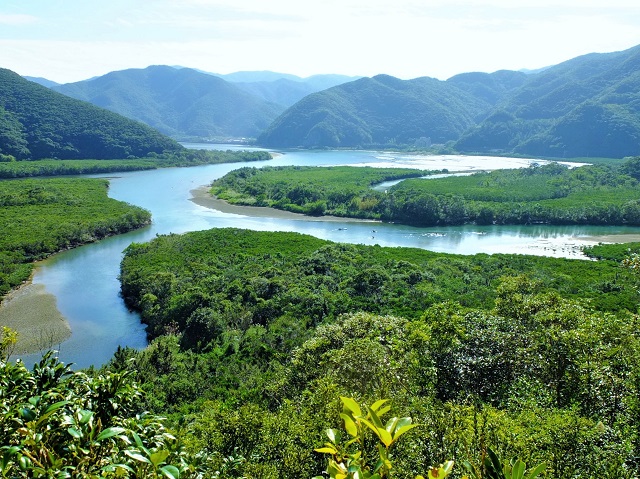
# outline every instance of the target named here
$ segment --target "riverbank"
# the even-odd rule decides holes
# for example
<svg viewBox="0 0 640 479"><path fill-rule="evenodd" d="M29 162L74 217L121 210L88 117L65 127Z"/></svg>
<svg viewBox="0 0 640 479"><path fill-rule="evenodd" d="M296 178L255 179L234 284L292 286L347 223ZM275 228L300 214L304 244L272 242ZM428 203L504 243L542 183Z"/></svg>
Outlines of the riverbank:
<svg viewBox="0 0 640 479"><path fill-rule="evenodd" d="M339 222L378 222L373 220L331 216L310 216L299 213L295 213L268 207L243 206L228 204L230 203L212 196L209 192L210 186L203 186L190 191L192 196L191 201L196 204L225 213L254 217L265 217L281 219L295 219L308 221Z"/></svg>
<svg viewBox="0 0 640 479"><path fill-rule="evenodd" d="M0 305L0 326L6 326L18 332L18 341L13 352L18 355L34 353L53 348L67 339L71 336L71 329L67 321L58 310L55 296L47 292L44 285L28 282L7 294Z"/></svg>

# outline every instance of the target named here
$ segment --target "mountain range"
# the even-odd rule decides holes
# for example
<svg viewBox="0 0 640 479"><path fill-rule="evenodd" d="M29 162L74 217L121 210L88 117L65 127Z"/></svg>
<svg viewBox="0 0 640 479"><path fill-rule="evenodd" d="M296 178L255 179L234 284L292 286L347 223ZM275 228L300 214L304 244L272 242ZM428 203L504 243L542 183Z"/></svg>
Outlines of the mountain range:
<svg viewBox="0 0 640 479"><path fill-rule="evenodd" d="M219 75L183 67L151 66L144 69L131 69L113 72L88 80L60 85L50 86L53 90L80 100L87 101L125 116L145 123L168 135L179 138L223 138L256 137L285 109L307 95L351 79L341 75L319 75L305 79L291 75L285 75L273 72L238 72L227 75ZM40 83L44 79L34 79Z"/></svg>
<svg viewBox="0 0 640 479"><path fill-rule="evenodd" d="M403 81L385 74L366 79L327 74L306 78L272 72L240 72L222 75L180 67L158 66L120 71L77 83L50 86L54 90L92 103L146 123L175 138L256 138L259 145L275 148L404 147L444 144L448 150L467 153L515 154L551 157L620 157L638 155L640 147L640 46L620 52L584 55L534 72L499 71L492 73L462 73L444 81L426 77ZM34 79L42 84L48 80Z"/></svg>

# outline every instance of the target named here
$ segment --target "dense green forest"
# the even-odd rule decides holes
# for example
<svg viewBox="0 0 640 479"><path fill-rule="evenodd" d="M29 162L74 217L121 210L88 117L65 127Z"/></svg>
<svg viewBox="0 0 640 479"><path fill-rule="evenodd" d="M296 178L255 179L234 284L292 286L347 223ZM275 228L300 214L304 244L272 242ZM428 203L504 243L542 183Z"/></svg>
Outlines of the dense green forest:
<svg viewBox="0 0 640 479"><path fill-rule="evenodd" d="M233 171L212 183L211 193L233 204L267 206L313 215L331 215L382 220L421 226L475 224L529 224L533 223L568 224L640 225L640 156L618 163L583 166L571 169L556 163L520 169L494 171L465 176L425 179L407 179L382 191L371 189L374 184L394 178L393 171L351 167L290 167L244 168ZM409 172L397 169L395 178L410 177ZM411 176L422 176L427 172L416 172Z"/></svg>
<svg viewBox="0 0 640 479"><path fill-rule="evenodd" d="M175 152L166 152L160 155L152 154L145 158L124 160L120 159L108 160L40 160L0 162L0 178L16 178L40 176L51 176L89 174L143 170L167 167L185 167L209 164L257 161L265 161L272 158L270 153L263 151L228 151L183 149Z"/></svg>
<svg viewBox="0 0 640 479"><path fill-rule="evenodd" d="M148 126L87 103L73 99L23 78L10 70L0 69L0 160L42 159L46 158L73 159L83 158L104 159L136 157L143 157L151 153L161 154L166 151L177 151L183 149L181 145Z"/></svg>
<svg viewBox="0 0 640 479"><path fill-rule="evenodd" d="M638 119L638 93L640 45L624 51L604 54L589 54L572 59L528 77L528 81L510 95L504 98L484 120L467 132L454 146L461 151L488 152L498 151L566 158L578 156L606 156L618 158L637 155L640 136L640 123Z"/></svg>
<svg viewBox="0 0 640 479"><path fill-rule="evenodd" d="M311 477L325 469L324 457L312 450L322 445L325 427L340 428L340 395L370 404L378 398L391 398L394 410L420 424L394 452L395 477L408 478L446 460L479 462L488 446L503 458L522 457L529 464L547 463L546 477L630 477L637 473L640 442L637 375L639 334L636 312L639 297L637 273L618 262L619 248L593 248L600 261L569 260L513 255L447 255L417 249L338 244L295 233L269 233L232 229L218 229L160 237L147 244L133 244L126 250L121 269L122 291L128 305L139 310L154 341L145 351L119 350L107 370L130 371L146 393L141 408L168 415L171 424L178 430L188 452L205 454L211 460L209 471L225 469L230 477ZM627 245L627 254L638 251L638 245ZM458 465L453 476L460 477L464 470Z"/></svg>
<svg viewBox="0 0 640 479"><path fill-rule="evenodd" d="M140 208L107 197L108 181L100 179L57 179L0 180L0 297L30 277L34 261L61 250L89 242L107 236L122 233L148 224L151 220L149 212Z"/></svg>
<svg viewBox="0 0 640 479"><path fill-rule="evenodd" d="M474 118L490 107L487 102L462 89L431 78L420 78L405 81L386 75L379 75L372 78L364 78L309 95L284 112L257 139L257 143L270 147L351 147L394 146L414 143L417 139L429 137L436 144L458 139L474 123Z"/></svg>

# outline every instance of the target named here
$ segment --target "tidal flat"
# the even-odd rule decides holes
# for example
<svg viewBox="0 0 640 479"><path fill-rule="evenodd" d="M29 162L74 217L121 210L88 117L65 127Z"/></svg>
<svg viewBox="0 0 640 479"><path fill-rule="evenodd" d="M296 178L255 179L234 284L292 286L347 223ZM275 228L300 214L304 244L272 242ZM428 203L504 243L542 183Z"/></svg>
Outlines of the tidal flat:
<svg viewBox="0 0 640 479"><path fill-rule="evenodd" d="M34 353L52 348L66 340L71 336L71 329L67 321L58 310L55 296L47 292L44 285L29 282L6 295L0 306L0 326L6 326L18 332L18 340L12 353L20 355Z"/></svg>

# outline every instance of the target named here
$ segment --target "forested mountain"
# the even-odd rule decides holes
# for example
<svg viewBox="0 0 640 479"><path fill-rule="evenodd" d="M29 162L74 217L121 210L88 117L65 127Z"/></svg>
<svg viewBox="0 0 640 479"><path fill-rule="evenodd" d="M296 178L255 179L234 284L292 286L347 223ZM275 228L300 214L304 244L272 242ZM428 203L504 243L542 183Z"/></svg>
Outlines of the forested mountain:
<svg viewBox="0 0 640 479"><path fill-rule="evenodd" d="M477 117L492 107L488 101L454 85L427 77L404 81L387 75L379 75L372 78L364 78L309 95L282 114L257 140L261 145L277 147L352 147L378 145L395 145L412 143L424 136L435 142L444 142L459 138L462 133L475 124Z"/></svg>
<svg viewBox="0 0 640 479"><path fill-rule="evenodd" d="M500 71L493 73L464 73L443 81L425 78L403 81L385 75L347 83L307 97L283 113L259 138L259 143L274 147L343 147L411 145L420 137L429 137L435 144L455 140L455 149L462 152L511 153L557 157L597 156L620 157L637 155L640 142L640 46L621 52L585 55L535 73Z"/></svg>
<svg viewBox="0 0 640 479"><path fill-rule="evenodd" d="M623 157L638 154L640 138L640 45L625 51L605 54L591 54L575 58L533 75L529 75L524 85L502 101L489 117L465 135L455 146L464 151L500 151L560 157L593 156Z"/></svg>
<svg viewBox="0 0 640 479"><path fill-rule="evenodd" d="M177 68L166 66L151 66L144 69L131 69L109 73L94 79L57 86L55 90L72 97L84 100L145 123L166 134L178 137L256 137L285 107L270 103L216 76L187 68Z"/></svg>
<svg viewBox="0 0 640 479"><path fill-rule="evenodd" d="M30 81L7 69L0 69L0 159L31 159L52 158L67 159L86 158L97 159L137 157L144 156L151 152L160 154L164 151L182 149L179 144L148 126L87 103L73 99Z"/></svg>

